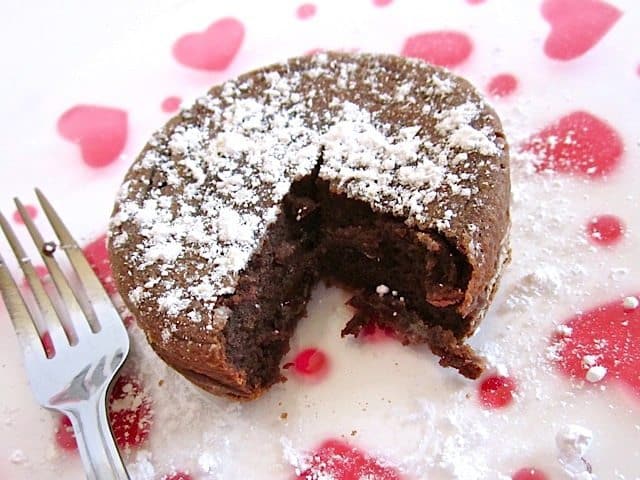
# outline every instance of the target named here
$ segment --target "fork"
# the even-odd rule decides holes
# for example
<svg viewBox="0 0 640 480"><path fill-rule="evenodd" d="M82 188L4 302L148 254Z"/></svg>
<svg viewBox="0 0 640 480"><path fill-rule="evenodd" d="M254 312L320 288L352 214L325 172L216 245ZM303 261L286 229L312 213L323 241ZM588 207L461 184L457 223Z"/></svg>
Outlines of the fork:
<svg viewBox="0 0 640 480"><path fill-rule="evenodd" d="M17 209L43 259L57 292L57 297L47 292L33 265L4 216L0 215L0 225L24 273L36 304L29 306L12 276L4 260L0 254L0 290L23 352L24 364L31 388L38 402L45 408L58 411L68 416L73 427L87 478L91 480L124 480L129 478L118 450L108 421L106 399L111 383L129 353L129 338L119 313L89 264L82 251L44 195L36 188L36 194L44 212L59 240L60 248L66 254L79 282L70 281L55 258L56 243L45 241L20 201L15 199Z"/></svg>

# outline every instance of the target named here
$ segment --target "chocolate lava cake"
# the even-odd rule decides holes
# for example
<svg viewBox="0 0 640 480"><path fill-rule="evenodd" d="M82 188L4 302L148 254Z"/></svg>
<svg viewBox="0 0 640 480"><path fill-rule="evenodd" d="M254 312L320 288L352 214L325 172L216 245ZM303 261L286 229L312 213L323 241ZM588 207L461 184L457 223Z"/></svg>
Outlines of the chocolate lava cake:
<svg viewBox="0 0 640 480"><path fill-rule="evenodd" d="M110 254L117 287L158 355L192 382L213 393L243 399L255 398L283 377L279 367L315 283L321 278L337 282L355 291L350 303L356 311L342 333L356 335L370 322L392 327L406 344L426 343L444 366L452 366L471 379L480 376L484 363L464 341L475 331L490 302L508 256L510 178L508 149L498 116L466 80L421 61L389 55L324 53L294 59L251 72L218 86L174 118L151 139L128 172L117 199L110 227Z"/></svg>

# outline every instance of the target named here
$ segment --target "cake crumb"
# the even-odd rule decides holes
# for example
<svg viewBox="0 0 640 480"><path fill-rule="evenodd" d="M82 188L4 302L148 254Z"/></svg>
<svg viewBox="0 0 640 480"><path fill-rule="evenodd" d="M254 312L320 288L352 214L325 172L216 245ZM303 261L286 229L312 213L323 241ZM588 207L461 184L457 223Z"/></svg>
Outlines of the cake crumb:
<svg viewBox="0 0 640 480"><path fill-rule="evenodd" d="M628 296L623 299L622 305L625 310L634 310L640 306L640 301L637 297L633 296Z"/></svg>
<svg viewBox="0 0 640 480"><path fill-rule="evenodd" d="M607 375L607 370L604 366L596 365L589 368L586 374L586 380L592 383L596 383L600 381Z"/></svg>
<svg viewBox="0 0 640 480"><path fill-rule="evenodd" d="M351 436L356 436L357 434L357 430L352 430L351 432Z"/></svg>
<svg viewBox="0 0 640 480"><path fill-rule="evenodd" d="M288 413L286 412L282 412L280 415L280 419L283 420L287 420L288 416Z"/></svg>

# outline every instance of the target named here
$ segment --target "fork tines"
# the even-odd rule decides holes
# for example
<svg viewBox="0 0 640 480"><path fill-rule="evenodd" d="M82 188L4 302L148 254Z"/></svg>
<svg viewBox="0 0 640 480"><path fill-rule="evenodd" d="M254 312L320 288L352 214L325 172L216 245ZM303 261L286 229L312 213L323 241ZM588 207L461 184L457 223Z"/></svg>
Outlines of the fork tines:
<svg viewBox="0 0 640 480"><path fill-rule="evenodd" d="M91 305L100 302L112 302L86 259L82 251L44 195L36 188L36 194L44 212L59 240L60 249L64 251L83 287L74 289L55 257L56 243L45 240L19 199L14 199L18 211L40 254L58 294L58 300L49 295L31 260L20 243L6 218L0 212L0 226L18 261L35 300L35 306L30 308L13 278L5 261L0 254L0 289L18 337L23 349L37 350L50 357L55 355L56 346L73 345L81 338L100 329L96 314ZM35 349L40 343L40 338L43 345Z"/></svg>

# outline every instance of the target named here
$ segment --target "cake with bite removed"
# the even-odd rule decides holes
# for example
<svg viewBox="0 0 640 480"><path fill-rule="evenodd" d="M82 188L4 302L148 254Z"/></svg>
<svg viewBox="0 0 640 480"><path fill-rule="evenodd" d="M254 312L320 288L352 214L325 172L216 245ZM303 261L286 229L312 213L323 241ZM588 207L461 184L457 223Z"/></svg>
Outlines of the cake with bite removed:
<svg viewBox="0 0 640 480"><path fill-rule="evenodd" d="M158 355L188 379L212 393L243 399L255 398L283 378L279 367L314 284L323 277L355 290L351 303L356 312L342 333L357 335L369 323L392 327L405 344L426 343L445 366L452 366L471 379L480 376L484 362L464 342L476 329L492 299L504 264L508 261L509 206L510 186L508 149L498 116L466 80L418 60L388 55L323 53L294 59L251 72L217 86L167 123L148 143L125 177L111 220L109 248L116 285Z"/></svg>

